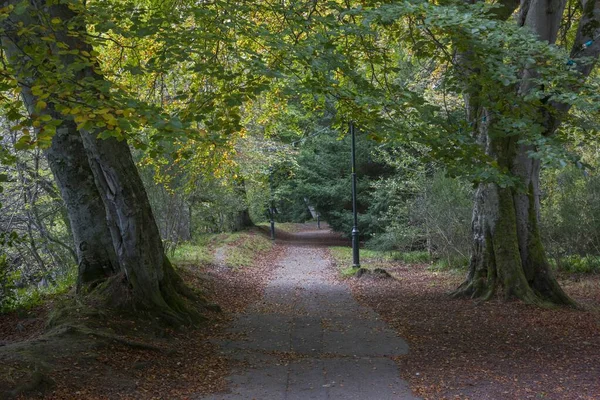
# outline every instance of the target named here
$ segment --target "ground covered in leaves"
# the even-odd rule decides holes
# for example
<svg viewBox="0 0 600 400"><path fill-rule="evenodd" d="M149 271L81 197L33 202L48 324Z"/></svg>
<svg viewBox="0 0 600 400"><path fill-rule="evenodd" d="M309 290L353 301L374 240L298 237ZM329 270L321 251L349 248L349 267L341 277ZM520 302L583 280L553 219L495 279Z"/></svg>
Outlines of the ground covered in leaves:
<svg viewBox="0 0 600 400"><path fill-rule="evenodd" d="M469 300L452 299L446 294L458 285L463 277L463 273L431 271L428 265L408 265L390 261L385 268L395 279L349 278L355 297L375 310L410 344L409 355L396 358L403 378L409 382L415 394L426 399L600 399L600 276L572 276L560 282L568 293L585 307L584 311L563 308L544 310L517 302L494 301L479 303Z"/></svg>
<svg viewBox="0 0 600 400"><path fill-rule="evenodd" d="M358 300L374 309L410 346L410 354L396 358L403 379L407 380L415 394L426 399L600 399L600 276L566 276L561 282L566 291L585 307L584 311L568 309L543 310L516 302L493 301L484 303L449 298L447 293L461 282L463 273L435 271L425 264L409 264L387 260L376 264L392 274L392 278L369 273L360 278L346 278ZM32 389L28 397L36 397L42 389L47 399L184 399L207 393L224 391L230 367L214 343L228 337L225 328L230 324L233 315L260 298L283 247L277 246L264 251L255 261L253 266L240 267L246 258L245 253L229 255L228 251L239 247L237 239L227 245L229 250L213 248L213 261L180 263L180 271L186 281L206 294L210 301L220 305L224 311L208 313L206 325L197 329L175 331L156 328L155 324L137 318L105 319L105 324L115 337L98 336L91 332L62 332L59 348L50 347L44 337L45 321L54 306L53 302L32 310L0 315L0 392L25 376L23 366L13 362L6 349L25 354L34 346L52 360L52 366L40 362L40 374L29 371ZM289 235L285 241L301 240L311 247L316 244L301 235ZM76 334L90 336L84 347L70 340ZM325 237L318 237L319 245L329 244Z"/></svg>
<svg viewBox="0 0 600 400"><path fill-rule="evenodd" d="M209 301L219 305L223 311L206 313L208 320L198 329L169 330L161 328L141 318L105 318L103 332L115 333L109 337L86 331L64 331L58 340L52 339L54 350L46 348L45 325L52 304L26 311L0 315L0 394L0 398L8 396L7 391L17 383L30 381L30 390L19 398L74 399L183 399L224 389L228 368L226 361L220 356L212 339L220 339L233 314L241 311L250 303L259 299L281 249L276 247L260 253L251 267L233 268L219 262L181 265L180 271L185 281L205 294ZM16 354L25 354L33 349L52 362L26 368L12 357ZM71 340L75 333L80 337L87 334L90 340Z"/></svg>

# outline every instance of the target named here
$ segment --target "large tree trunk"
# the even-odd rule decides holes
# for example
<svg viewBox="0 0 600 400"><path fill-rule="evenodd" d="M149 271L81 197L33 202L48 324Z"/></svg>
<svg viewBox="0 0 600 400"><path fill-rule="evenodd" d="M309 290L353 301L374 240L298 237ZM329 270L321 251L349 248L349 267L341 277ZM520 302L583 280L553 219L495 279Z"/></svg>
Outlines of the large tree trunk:
<svg viewBox="0 0 600 400"><path fill-rule="evenodd" d="M74 123L70 121L64 121L62 126L58 128L50 147L46 152L48 161L68 211L69 218L79 262L78 275L78 290L89 284L97 284L120 270L118 259L112 243L112 236L110 232L104 205L95 184L93 174L87 159L81 138Z"/></svg>
<svg viewBox="0 0 600 400"><path fill-rule="evenodd" d="M501 187L495 184L481 184L476 193L472 221L473 243L470 265L466 281L454 292L454 296L466 296L488 300L497 292L498 286L503 288L505 298L517 298L529 303L540 305L549 304L575 305L573 301L562 290L553 276L541 241L538 222L539 216L539 161L527 157L526 146L519 145L516 138L489 138L488 154L493 155L501 168L507 168L520 177L526 190L525 194L517 188Z"/></svg>
<svg viewBox="0 0 600 400"><path fill-rule="evenodd" d="M120 262L138 305L158 313L166 319L174 323L183 322L182 317L189 311L180 300L179 294L193 297L174 270L165 254L159 231L154 218L146 192L126 141L119 141L113 138L99 140L94 132L81 131L82 136L95 177L96 182L108 212L116 222L119 235L113 242Z"/></svg>
<svg viewBox="0 0 600 400"><path fill-rule="evenodd" d="M466 280L453 294L457 296L468 296L476 298L488 299L495 293L497 286L502 286L506 297L516 297L526 302L540 305L553 304L575 306L574 302L562 289L552 274L541 239L539 227L540 209L540 176L541 162L528 156L533 147L519 143L519 137L490 137L489 130L493 120L483 109L487 123L477 127L477 133L488 154L498 161L499 166L519 178L520 188L502 188L494 184L480 185L476 194L472 221L473 243L471 260ZM555 42L565 5L565 0L524 0L522 4L518 20L520 24L533 30L541 40L551 43ZM600 2L590 0L585 4L572 54L597 58L600 46L596 43L586 48L586 54L581 54L582 44L597 37L600 30ZM552 104L551 109L541 108L536 111L538 119L544 128L544 136L553 135L563 116L570 108L564 104ZM535 77L535 69L524 71L519 93L526 94L531 90L531 78ZM590 63L576 66L585 78L592 70Z"/></svg>

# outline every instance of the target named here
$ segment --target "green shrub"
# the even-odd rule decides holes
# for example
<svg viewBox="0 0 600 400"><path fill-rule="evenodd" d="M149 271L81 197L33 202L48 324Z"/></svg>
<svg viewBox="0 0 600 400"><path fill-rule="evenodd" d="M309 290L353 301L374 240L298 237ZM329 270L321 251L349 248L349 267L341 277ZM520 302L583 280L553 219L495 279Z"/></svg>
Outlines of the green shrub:
<svg viewBox="0 0 600 400"><path fill-rule="evenodd" d="M600 176L588 174L584 171L575 167L568 167L560 170L546 170L543 175L543 187L541 230L546 248L552 258L559 258L575 254L584 255L600 255Z"/></svg>
<svg viewBox="0 0 600 400"><path fill-rule="evenodd" d="M600 256L589 256L570 255L561 258L557 260L552 260L551 262L555 268L561 271L571 273L600 273Z"/></svg>
<svg viewBox="0 0 600 400"><path fill-rule="evenodd" d="M380 221L386 228L385 232L377 235L369 241L370 247L382 250L396 250L403 254L409 254L416 251L421 253L414 261L409 259L405 262L422 262L430 260L429 253L434 259L459 260L469 257L471 234L470 230L473 202L473 190L471 185L464 181L446 176L444 171L438 171L430 175L421 169L421 174L407 176L400 174L387 180L381 181L375 186L374 198L387 207L380 217ZM384 200L387 196L393 199Z"/></svg>
<svg viewBox="0 0 600 400"><path fill-rule="evenodd" d="M209 263L213 262L213 257L211 249L206 246L206 244L195 244L185 243L187 244L182 244L177 247L170 258L174 264L198 264Z"/></svg>
<svg viewBox="0 0 600 400"><path fill-rule="evenodd" d="M7 263L0 256L0 311L5 312L20 309L30 309L42 304L51 297L65 293L73 288L76 282L77 276L77 269L74 265L66 269L66 273L58 276L49 286L43 287L39 287L35 285L19 288L15 287L15 282L20 279L20 272L16 271L6 274L7 269L2 266Z"/></svg>

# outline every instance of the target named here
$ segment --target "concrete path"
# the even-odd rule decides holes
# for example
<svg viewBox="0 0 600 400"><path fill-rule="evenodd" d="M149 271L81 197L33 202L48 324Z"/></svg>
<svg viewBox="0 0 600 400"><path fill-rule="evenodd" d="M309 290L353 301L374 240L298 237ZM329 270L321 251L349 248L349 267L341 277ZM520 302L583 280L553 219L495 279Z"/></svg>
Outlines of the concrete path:
<svg viewBox="0 0 600 400"><path fill-rule="evenodd" d="M267 288L263 299L238 316L231 328L231 332L239 334L240 340L221 343L223 353L229 358L242 361L229 379L230 393L202 397L206 400L285 400L334 399L354 400L416 399L399 376L398 365L389 357L408 353L408 346L371 309L360 305L354 300L347 285L337 281L324 249L287 246L286 253Z"/></svg>

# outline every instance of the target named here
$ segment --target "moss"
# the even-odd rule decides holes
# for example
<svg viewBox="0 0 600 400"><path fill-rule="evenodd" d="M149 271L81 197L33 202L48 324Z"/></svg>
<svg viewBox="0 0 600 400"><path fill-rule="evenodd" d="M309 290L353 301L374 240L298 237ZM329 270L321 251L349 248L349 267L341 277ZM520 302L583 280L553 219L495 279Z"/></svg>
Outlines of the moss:
<svg viewBox="0 0 600 400"><path fill-rule="evenodd" d="M545 306L544 302L536 296L526 279L524 272L519 249L517 237L517 232L516 215L512 190L508 188L498 188L498 214L496 226L492 236L495 263L497 270L497 275L504 289L504 294L506 298L516 297L527 303Z"/></svg>
<svg viewBox="0 0 600 400"><path fill-rule="evenodd" d="M531 270L533 274L531 281L532 288L536 291L537 295L546 301L558 305L565 305L573 307L578 307L577 303L568 296L560 286L551 272L550 267L541 239L533 194L533 186L530 186L529 197L529 228L527 268Z"/></svg>

